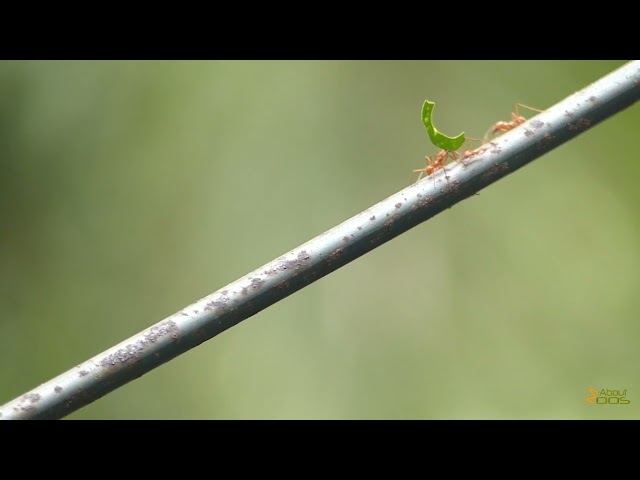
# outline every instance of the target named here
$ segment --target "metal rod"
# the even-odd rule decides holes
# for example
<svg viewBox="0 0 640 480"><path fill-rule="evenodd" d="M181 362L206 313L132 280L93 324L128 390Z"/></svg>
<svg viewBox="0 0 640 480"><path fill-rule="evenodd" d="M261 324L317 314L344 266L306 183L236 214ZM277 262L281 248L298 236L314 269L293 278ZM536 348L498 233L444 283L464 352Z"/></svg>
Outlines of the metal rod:
<svg viewBox="0 0 640 480"><path fill-rule="evenodd" d="M628 63L582 90L570 96L518 127L481 147L478 154L419 181L289 252L100 354L0 407L0 419L53 419L62 418L222 332L452 206L636 102L640 97L640 60Z"/></svg>

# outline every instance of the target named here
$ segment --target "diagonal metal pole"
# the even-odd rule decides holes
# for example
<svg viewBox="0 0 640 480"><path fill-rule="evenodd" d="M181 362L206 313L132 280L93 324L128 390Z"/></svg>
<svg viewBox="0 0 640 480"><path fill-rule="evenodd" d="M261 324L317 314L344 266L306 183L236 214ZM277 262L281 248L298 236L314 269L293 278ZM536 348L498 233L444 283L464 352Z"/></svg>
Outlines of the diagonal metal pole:
<svg viewBox="0 0 640 480"><path fill-rule="evenodd" d="M572 95L515 129L484 145L478 155L426 178L393 195L337 226L132 337L0 407L0 419L57 419L67 415L224 331L450 207L636 102L640 97L640 60L628 63L582 90Z"/></svg>

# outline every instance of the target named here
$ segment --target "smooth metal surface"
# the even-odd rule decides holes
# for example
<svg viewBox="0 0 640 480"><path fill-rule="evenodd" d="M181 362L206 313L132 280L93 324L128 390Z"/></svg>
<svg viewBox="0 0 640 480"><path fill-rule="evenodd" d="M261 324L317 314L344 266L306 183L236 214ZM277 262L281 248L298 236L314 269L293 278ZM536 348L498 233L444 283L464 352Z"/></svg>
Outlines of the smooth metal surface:
<svg viewBox="0 0 640 480"><path fill-rule="evenodd" d="M562 101L513 130L504 134L482 147L483 151L466 161L466 165L455 164L404 189L350 219L189 306L151 327L0 407L0 419L14 419L61 418L211 338L441 212L583 132L605 119L631 105L640 98L640 61L633 61Z"/></svg>

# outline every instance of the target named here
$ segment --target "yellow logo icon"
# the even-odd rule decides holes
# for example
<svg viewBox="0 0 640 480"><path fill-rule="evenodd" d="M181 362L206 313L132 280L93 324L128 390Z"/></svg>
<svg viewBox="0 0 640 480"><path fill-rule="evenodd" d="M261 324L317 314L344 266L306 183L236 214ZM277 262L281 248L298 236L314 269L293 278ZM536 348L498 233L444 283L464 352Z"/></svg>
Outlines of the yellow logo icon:
<svg viewBox="0 0 640 480"><path fill-rule="evenodd" d="M592 388L589 388L589 390L592 395L592 396L585 399L588 402L592 404L597 397L597 395L598 391Z"/></svg>

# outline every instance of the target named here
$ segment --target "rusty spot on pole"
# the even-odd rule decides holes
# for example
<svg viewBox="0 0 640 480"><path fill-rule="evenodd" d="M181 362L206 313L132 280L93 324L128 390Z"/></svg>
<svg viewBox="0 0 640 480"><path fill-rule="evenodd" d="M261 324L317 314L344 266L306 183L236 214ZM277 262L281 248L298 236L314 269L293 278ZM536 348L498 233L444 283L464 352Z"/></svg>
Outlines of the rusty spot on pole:
<svg viewBox="0 0 640 480"><path fill-rule="evenodd" d="M120 364L125 364L129 362L134 362L149 345L155 343L162 338L169 335L176 340L178 336L178 326L174 321L169 320L161 324L150 329L144 338L119 349L115 352L101 359L98 363L104 368L108 368Z"/></svg>

